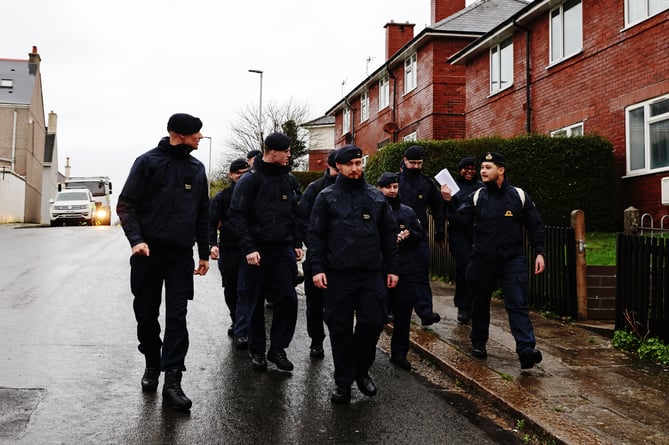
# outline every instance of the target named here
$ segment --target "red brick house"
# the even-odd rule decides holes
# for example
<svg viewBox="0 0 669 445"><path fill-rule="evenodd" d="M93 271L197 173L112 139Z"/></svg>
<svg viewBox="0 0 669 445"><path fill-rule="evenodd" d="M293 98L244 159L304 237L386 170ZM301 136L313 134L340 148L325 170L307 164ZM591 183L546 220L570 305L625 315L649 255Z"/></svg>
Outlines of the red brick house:
<svg viewBox="0 0 669 445"><path fill-rule="evenodd" d="M502 21L527 5L525 0L487 0L479 1L465 8L465 0L431 0L431 26L427 27L414 36L414 24L389 22L386 26L386 61L366 79L350 91L325 114L335 117L335 147L354 142L361 147L367 156L389 143L405 140L465 138L465 66L448 64L448 58L496 26ZM313 164L310 159L309 170L320 170L319 166Z"/></svg>
<svg viewBox="0 0 669 445"><path fill-rule="evenodd" d="M653 216L656 227L668 210L662 203L661 183L663 177L669 177L669 0L535 0L449 59L454 65L466 68L466 136L473 137L496 135L511 136L526 133L562 135L598 134L612 141L620 182L619 210L632 206Z"/></svg>

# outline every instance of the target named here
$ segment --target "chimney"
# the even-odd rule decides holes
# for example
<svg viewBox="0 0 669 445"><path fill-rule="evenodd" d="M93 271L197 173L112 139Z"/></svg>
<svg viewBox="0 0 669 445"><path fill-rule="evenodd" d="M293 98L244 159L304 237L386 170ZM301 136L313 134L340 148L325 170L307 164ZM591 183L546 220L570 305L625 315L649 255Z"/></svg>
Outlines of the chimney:
<svg viewBox="0 0 669 445"><path fill-rule="evenodd" d="M70 158L68 157L66 157L65 174L65 178L69 178L70 177L71 169L70 162Z"/></svg>
<svg viewBox="0 0 669 445"><path fill-rule="evenodd" d="M41 60L39 53L37 51L37 47L33 45L32 50L32 51L29 55L29 74L31 75L35 75L39 69Z"/></svg>
<svg viewBox="0 0 669 445"><path fill-rule="evenodd" d="M431 0L431 22L433 25L447 17L452 15L465 8L465 0Z"/></svg>
<svg viewBox="0 0 669 445"><path fill-rule="evenodd" d="M48 116L48 121L47 134L56 134L57 128L57 118L58 118L57 114L52 111L51 111Z"/></svg>
<svg viewBox="0 0 669 445"><path fill-rule="evenodd" d="M406 44L414 38L414 30L415 24L411 24L407 22L403 24L396 23L392 20L383 27L386 28L386 60L390 59L392 56Z"/></svg>

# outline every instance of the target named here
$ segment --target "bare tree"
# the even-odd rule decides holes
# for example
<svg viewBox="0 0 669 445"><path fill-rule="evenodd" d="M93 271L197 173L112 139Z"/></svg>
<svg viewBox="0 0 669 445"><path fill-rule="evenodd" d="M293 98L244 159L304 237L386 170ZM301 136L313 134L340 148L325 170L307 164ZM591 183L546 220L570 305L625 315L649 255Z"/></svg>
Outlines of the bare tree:
<svg viewBox="0 0 669 445"><path fill-rule="evenodd" d="M298 126L306 120L310 113L308 105L290 99L287 103L281 104L270 102L263 107L262 126L261 130L257 107L248 106L238 112L235 120L230 125L231 135L226 141L225 145L230 148L227 150L229 158L245 157L248 152L255 149L261 149L261 135L265 136L276 131L282 131L289 135L294 141L291 151L294 169L305 163L307 131Z"/></svg>

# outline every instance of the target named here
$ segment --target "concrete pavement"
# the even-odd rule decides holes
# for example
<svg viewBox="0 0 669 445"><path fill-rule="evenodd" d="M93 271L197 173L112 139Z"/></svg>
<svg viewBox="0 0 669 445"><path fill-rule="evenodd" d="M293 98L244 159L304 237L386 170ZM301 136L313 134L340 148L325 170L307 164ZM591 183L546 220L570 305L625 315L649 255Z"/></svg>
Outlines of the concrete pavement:
<svg viewBox="0 0 669 445"><path fill-rule="evenodd" d="M470 356L470 326L457 325L452 286L436 281L432 283L435 311L442 315L442 321L424 330L417 319L412 328L412 347L422 356L429 359L466 388L489 401L546 438L549 443L582 444L669 444L669 370L652 363L644 362L613 348L610 337L613 331L613 325L600 325L597 330L588 325L550 320L538 313L532 313L538 348L542 351L543 361L533 369L521 371L503 302L492 300L491 325L487 360L478 360Z"/></svg>

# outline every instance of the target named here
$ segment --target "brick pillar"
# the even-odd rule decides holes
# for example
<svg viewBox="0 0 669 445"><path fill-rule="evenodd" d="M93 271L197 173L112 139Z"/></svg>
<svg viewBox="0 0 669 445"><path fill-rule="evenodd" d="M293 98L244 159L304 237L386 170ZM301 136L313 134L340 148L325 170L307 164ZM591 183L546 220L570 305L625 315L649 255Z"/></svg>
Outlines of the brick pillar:
<svg viewBox="0 0 669 445"><path fill-rule="evenodd" d="M391 21L384 26L386 29L386 60L390 59L392 56L406 44L414 38L414 30L415 24L405 23L402 24Z"/></svg>
<svg viewBox="0 0 669 445"><path fill-rule="evenodd" d="M448 17L465 8L465 0L431 0L431 23L434 24L438 22L447 17Z"/></svg>

